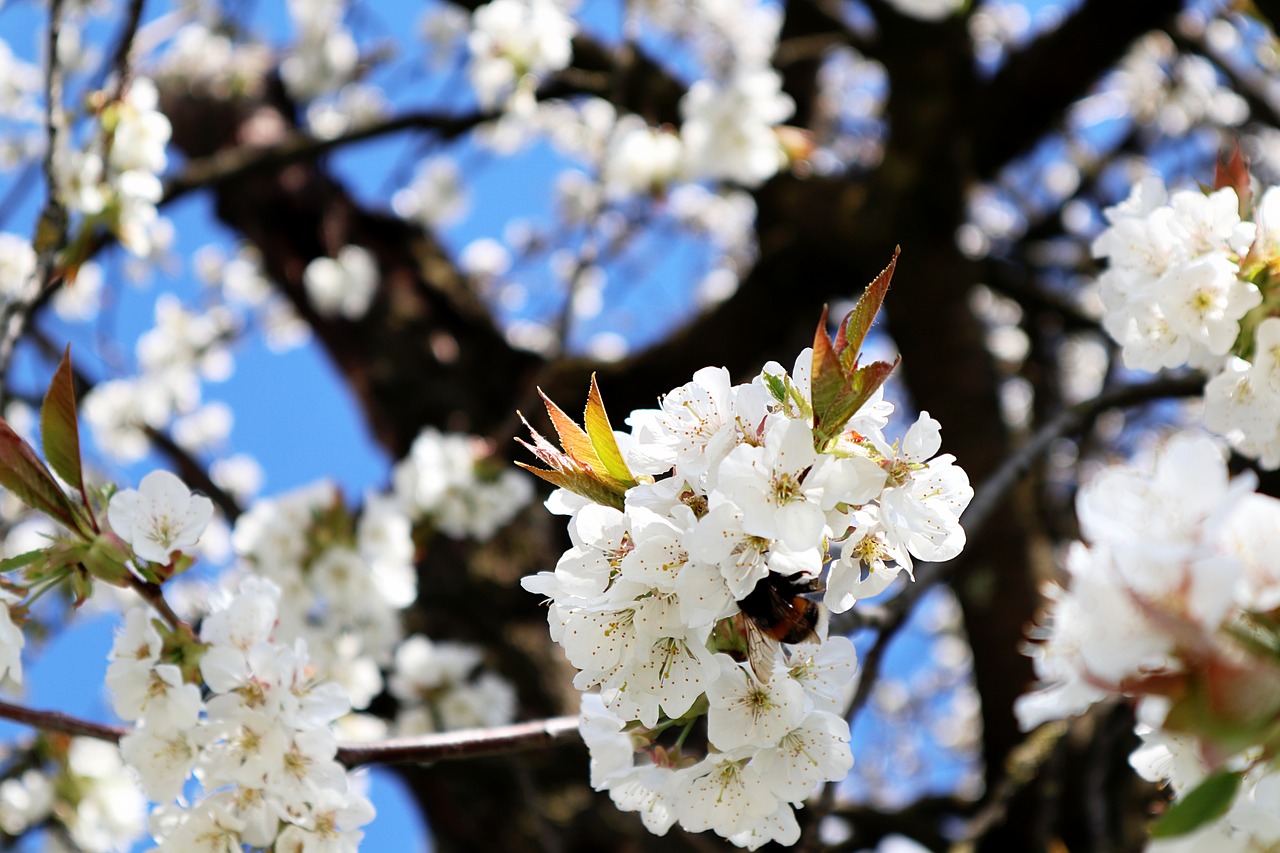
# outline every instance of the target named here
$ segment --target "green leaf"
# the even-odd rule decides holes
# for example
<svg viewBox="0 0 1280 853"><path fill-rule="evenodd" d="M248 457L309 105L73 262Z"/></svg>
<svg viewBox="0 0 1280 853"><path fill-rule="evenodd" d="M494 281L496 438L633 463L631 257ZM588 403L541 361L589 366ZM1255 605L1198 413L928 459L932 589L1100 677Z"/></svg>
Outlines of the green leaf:
<svg viewBox="0 0 1280 853"><path fill-rule="evenodd" d="M763 374L763 381L773 397L781 404L787 404L789 397L787 386L781 375Z"/></svg>
<svg viewBox="0 0 1280 853"><path fill-rule="evenodd" d="M21 568L41 560L46 556L46 551L42 549L31 551L1 560L0 561L0 573L4 573Z"/></svg>
<svg viewBox="0 0 1280 853"><path fill-rule="evenodd" d="M1150 833L1152 838L1167 838L1186 834L1202 827L1226 814L1239 789L1243 776L1242 772L1224 770L1209 776L1193 789L1171 805L1168 811L1152 825Z"/></svg>
<svg viewBox="0 0 1280 853"><path fill-rule="evenodd" d="M68 346L52 380L43 402L41 413L41 435L45 457L55 472L68 484L78 490L83 490L83 479L73 374Z"/></svg>
<svg viewBox="0 0 1280 853"><path fill-rule="evenodd" d="M77 514L72 504L52 475L30 446L0 417L0 485L10 490L26 505L57 520L72 530L79 530Z"/></svg>
<svg viewBox="0 0 1280 853"><path fill-rule="evenodd" d="M608 475L599 473L571 454L557 448L524 421L533 443L517 438L518 442L532 453L547 468L537 468L521 462L515 463L546 481L604 505L622 509L627 486Z"/></svg>
<svg viewBox="0 0 1280 853"><path fill-rule="evenodd" d="M603 403L594 373L593 372L588 400L584 414L584 425L593 447L606 472L615 479L629 487L636 485L636 481L619 448Z"/></svg>

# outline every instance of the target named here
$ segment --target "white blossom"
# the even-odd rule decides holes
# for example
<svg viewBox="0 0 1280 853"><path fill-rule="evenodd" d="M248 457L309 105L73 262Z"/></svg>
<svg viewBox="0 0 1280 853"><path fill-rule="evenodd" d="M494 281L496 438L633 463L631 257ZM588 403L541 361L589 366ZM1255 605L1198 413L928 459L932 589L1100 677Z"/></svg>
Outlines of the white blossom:
<svg viewBox="0 0 1280 853"><path fill-rule="evenodd" d="M194 547L212 517L213 505L208 498L192 494L176 475L158 469L142 479L139 490L125 490L113 495L108 510L108 518L114 531L131 546L139 558L159 563L168 563L173 552Z"/></svg>

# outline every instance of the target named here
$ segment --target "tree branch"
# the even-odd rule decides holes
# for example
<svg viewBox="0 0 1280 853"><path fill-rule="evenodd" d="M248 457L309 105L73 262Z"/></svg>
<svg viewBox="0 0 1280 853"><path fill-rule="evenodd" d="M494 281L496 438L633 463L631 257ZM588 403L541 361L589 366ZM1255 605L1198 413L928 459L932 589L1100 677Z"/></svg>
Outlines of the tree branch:
<svg viewBox="0 0 1280 853"><path fill-rule="evenodd" d="M511 754L580 740L577 716L564 716L492 728L460 730L409 738L391 739L374 743L339 745L337 760L349 768L372 764L427 763L438 761ZM117 743L130 732L128 728L97 723L56 711L40 710L0 701L0 717L30 726L39 730L92 738Z"/></svg>
<svg viewBox="0 0 1280 853"><path fill-rule="evenodd" d="M38 710L6 702L0 702L0 717L30 726L38 730L91 738L118 743L122 737L129 733L128 729L88 721L57 711Z"/></svg>
<svg viewBox="0 0 1280 853"><path fill-rule="evenodd" d="M223 149L190 162L182 174L168 181L160 204L164 205L198 189L217 186L259 173L314 159L324 154L348 145L407 130L432 131L442 140L454 139L495 116L489 113L454 114L430 112L412 112L360 127L338 136L324 140L298 130L276 144L262 148L240 146Z"/></svg>
<svg viewBox="0 0 1280 853"><path fill-rule="evenodd" d="M1133 41L1148 31L1160 28L1182 8L1178 0L1129 0L1120 4L1110 0L1088 0L1063 24L1010 57L997 74L979 90L974 102L977 107L973 120L976 168L981 178L989 178L1009 161L1028 150L1060 121L1068 107L1086 93L1090 86L1121 59Z"/></svg>
<svg viewBox="0 0 1280 853"><path fill-rule="evenodd" d="M58 58L63 0L51 0L49 26L45 47L48 66L46 73L44 95L46 100L45 121L46 148L42 162L47 194L44 206L38 218L32 244L37 257L35 268L14 297L0 307L0 397L6 384L8 366L17 343L25 330L32 310L53 273L57 254L66 245L68 214L58 197L60 183L55 162L65 120L62 109L63 87L63 69Z"/></svg>
<svg viewBox="0 0 1280 853"><path fill-rule="evenodd" d="M131 72L130 56L140 23L145 0L130 0L127 17L116 47L110 67L115 74L114 90L109 101L118 101L127 89Z"/></svg>
<svg viewBox="0 0 1280 853"><path fill-rule="evenodd" d="M392 739L375 743L339 746L337 760L349 768L370 764L428 763L444 760L508 754L580 740L578 729L579 721L577 716L564 716L499 727L454 731L409 738Z"/></svg>

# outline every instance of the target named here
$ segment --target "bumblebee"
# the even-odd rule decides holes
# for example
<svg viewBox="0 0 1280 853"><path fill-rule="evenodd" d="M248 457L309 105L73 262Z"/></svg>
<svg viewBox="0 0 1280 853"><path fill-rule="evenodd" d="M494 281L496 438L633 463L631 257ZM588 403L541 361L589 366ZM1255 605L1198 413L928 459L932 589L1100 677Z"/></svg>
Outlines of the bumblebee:
<svg viewBox="0 0 1280 853"><path fill-rule="evenodd" d="M770 680L780 643L818 642L825 631L828 615L825 606L805 596L823 591L821 582L798 575L784 576L772 572L756 584L752 591L737 604L743 615L742 625L746 643L746 658L757 678L764 684Z"/></svg>

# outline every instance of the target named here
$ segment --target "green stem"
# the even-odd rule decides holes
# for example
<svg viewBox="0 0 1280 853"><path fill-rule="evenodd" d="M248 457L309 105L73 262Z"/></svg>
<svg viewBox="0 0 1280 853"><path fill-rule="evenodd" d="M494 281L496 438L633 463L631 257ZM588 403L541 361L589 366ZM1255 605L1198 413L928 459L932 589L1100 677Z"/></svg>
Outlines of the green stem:
<svg viewBox="0 0 1280 853"><path fill-rule="evenodd" d="M690 720L684 726L675 743L673 748L677 750L681 749L693 727L695 720Z"/></svg>

